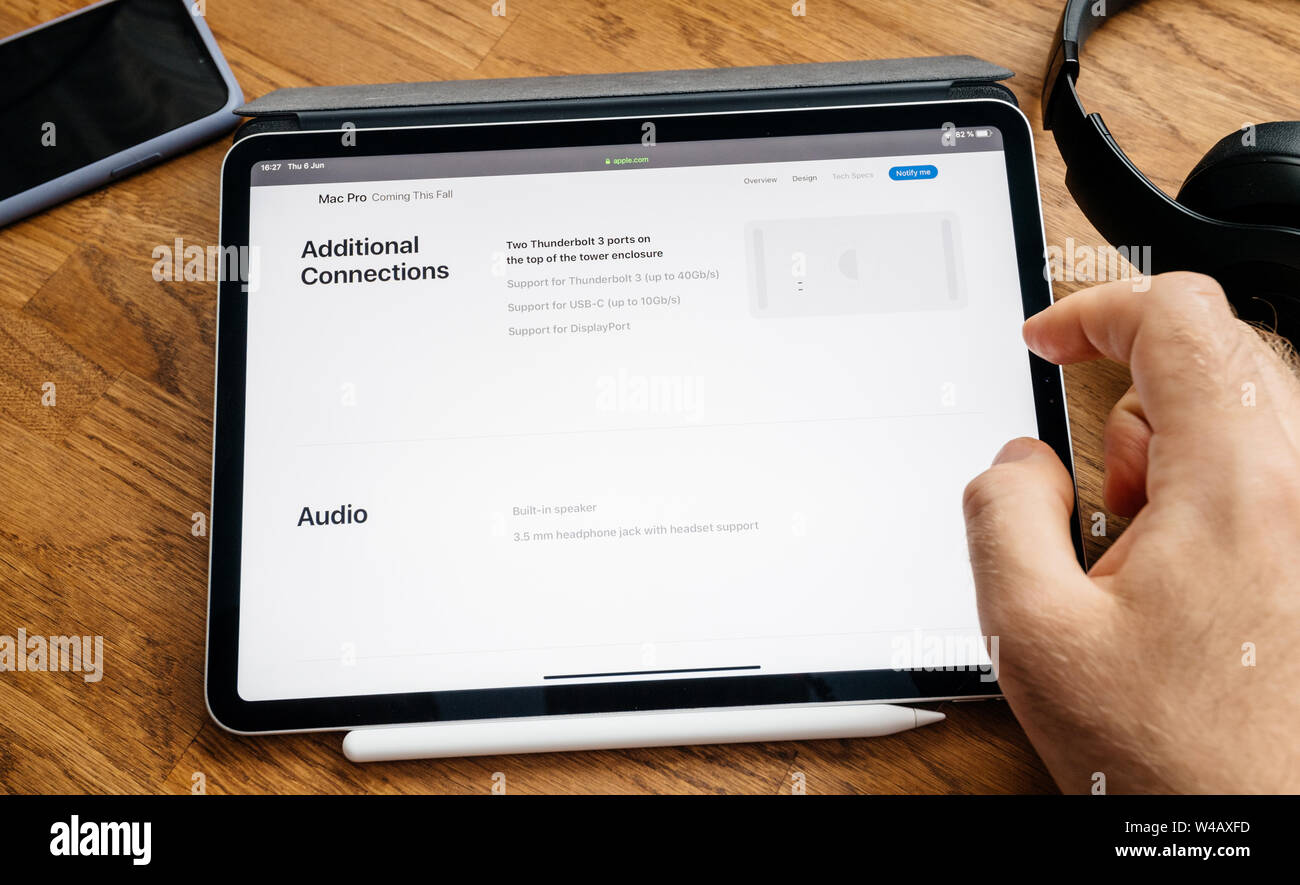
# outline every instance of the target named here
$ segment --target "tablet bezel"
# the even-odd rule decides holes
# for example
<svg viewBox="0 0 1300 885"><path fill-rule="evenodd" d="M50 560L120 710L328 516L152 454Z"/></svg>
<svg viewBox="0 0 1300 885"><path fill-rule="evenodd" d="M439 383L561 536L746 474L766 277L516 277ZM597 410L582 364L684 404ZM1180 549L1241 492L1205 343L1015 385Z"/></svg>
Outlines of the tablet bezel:
<svg viewBox="0 0 1300 885"><path fill-rule="evenodd" d="M977 670L875 670L689 678L249 701L237 692L247 330L247 295L237 278L219 283L212 508L211 512L206 694L210 714L221 727L240 733L328 730L437 721L656 710L875 701L916 701L997 696L997 683L982 681ZM657 142L689 141L921 129L940 131L948 122L959 128L994 125L1001 130L1024 311L1026 318L1052 303L1031 131L1027 119L1013 106L990 98L905 104L605 118L560 121L472 124L359 130L346 140L342 130L259 134L242 139L227 152L222 171L221 248L248 246L251 169L258 162L313 158L622 144L640 146L645 121L654 121ZM1051 446L1074 475L1061 370L1026 351L1035 395L1039 436ZM1077 503L1070 525L1078 558L1084 562Z"/></svg>

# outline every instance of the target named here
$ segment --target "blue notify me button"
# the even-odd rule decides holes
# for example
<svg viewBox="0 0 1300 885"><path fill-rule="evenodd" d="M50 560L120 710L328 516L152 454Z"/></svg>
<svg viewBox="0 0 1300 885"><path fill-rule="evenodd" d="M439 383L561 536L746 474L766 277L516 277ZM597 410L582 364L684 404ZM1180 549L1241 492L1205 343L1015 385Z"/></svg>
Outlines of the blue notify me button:
<svg viewBox="0 0 1300 885"><path fill-rule="evenodd" d="M890 167L889 176L891 180L899 181L904 180L925 180L937 177L937 168L933 165L909 165Z"/></svg>

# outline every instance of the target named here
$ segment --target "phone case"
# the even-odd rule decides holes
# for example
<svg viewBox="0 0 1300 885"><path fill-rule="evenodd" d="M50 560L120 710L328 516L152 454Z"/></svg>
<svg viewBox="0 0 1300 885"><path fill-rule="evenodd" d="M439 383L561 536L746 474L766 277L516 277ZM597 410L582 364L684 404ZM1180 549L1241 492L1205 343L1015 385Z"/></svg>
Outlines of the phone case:
<svg viewBox="0 0 1300 885"><path fill-rule="evenodd" d="M203 43L227 87L227 97L223 107L206 116L4 199L0 200L0 228L18 220L91 190L128 176L222 135L235 126L237 109L244 101L243 93L203 16L191 15L192 20ZM103 0L0 40L0 44L16 40L112 1Z"/></svg>

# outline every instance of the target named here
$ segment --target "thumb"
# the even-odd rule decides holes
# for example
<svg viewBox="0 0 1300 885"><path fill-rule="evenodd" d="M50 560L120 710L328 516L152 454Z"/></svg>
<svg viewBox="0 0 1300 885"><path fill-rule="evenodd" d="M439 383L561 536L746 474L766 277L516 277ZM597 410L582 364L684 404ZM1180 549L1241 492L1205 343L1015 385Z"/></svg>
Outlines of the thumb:
<svg viewBox="0 0 1300 885"><path fill-rule="evenodd" d="M963 500L968 546L974 574L981 624L989 636L1006 632L1006 626L1027 627L1024 621L1066 606L1069 597L1061 592L1063 583L1076 583L1085 575L1077 559L1071 533L1075 489L1069 473L1051 447L1039 440L1023 437L1008 442L998 454L990 468L967 484Z"/></svg>

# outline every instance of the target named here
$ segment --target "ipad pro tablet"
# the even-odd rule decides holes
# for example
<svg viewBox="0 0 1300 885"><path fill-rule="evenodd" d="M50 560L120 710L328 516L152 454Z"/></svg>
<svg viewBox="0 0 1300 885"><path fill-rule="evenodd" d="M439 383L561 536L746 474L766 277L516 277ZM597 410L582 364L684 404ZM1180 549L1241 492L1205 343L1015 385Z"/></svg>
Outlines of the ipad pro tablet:
<svg viewBox="0 0 1300 885"><path fill-rule="evenodd" d="M1019 327L1051 300L1031 137L1025 117L1003 101L976 100L921 104L257 135L235 144L223 164L219 311L207 681L208 708L222 726L240 732L340 729L385 724L636 711L969 698L995 695L996 638L981 637L964 533L961 491L1010 437L1039 436L1072 464L1061 373L1025 350Z"/></svg>

